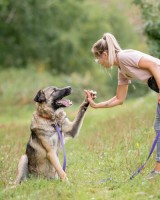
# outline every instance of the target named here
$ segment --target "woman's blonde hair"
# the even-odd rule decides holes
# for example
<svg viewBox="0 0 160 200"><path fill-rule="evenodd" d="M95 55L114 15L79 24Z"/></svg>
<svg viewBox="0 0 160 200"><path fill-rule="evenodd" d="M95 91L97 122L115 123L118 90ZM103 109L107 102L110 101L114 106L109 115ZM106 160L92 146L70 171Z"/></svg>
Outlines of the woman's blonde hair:
<svg viewBox="0 0 160 200"><path fill-rule="evenodd" d="M110 33L105 33L101 39L100 39L93 45L91 50L92 52L95 56L95 57L99 57L105 50L108 54L108 61L111 67L113 65L116 57L116 53L117 53L122 50L115 37Z"/></svg>

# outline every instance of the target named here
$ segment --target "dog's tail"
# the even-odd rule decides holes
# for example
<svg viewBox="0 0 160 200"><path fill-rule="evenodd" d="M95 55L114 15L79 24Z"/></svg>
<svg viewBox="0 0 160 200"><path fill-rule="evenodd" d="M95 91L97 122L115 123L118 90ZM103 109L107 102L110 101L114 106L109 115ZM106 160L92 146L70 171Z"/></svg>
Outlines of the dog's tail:
<svg viewBox="0 0 160 200"><path fill-rule="evenodd" d="M28 177L28 158L26 154L24 156L23 154L19 161L18 165L17 174L15 182L15 184L19 184L20 183Z"/></svg>

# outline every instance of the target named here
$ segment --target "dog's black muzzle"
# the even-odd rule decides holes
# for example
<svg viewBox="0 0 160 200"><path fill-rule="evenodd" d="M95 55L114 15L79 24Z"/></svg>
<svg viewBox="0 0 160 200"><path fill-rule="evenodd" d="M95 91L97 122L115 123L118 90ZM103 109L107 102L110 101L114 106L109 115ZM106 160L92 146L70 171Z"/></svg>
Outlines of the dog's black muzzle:
<svg viewBox="0 0 160 200"><path fill-rule="evenodd" d="M72 88L70 86L60 89L59 94L59 98L57 99L60 99L71 94Z"/></svg>

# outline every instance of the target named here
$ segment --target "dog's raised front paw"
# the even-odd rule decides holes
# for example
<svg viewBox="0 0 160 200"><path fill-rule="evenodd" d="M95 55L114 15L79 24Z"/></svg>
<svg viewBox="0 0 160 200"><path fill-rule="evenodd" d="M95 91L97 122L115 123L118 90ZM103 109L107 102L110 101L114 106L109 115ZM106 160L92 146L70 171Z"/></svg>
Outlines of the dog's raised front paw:
<svg viewBox="0 0 160 200"><path fill-rule="evenodd" d="M98 92L91 90L84 90L85 94L86 94L85 101L88 102L88 98L90 98L94 100L97 96L96 97L97 93Z"/></svg>

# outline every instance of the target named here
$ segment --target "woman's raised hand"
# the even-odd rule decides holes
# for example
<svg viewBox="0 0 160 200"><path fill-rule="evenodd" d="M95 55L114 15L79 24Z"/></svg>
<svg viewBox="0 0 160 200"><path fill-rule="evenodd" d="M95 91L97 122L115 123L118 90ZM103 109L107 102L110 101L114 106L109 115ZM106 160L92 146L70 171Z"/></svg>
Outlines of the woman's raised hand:
<svg viewBox="0 0 160 200"><path fill-rule="evenodd" d="M84 90L85 93L88 101L89 101L90 105L90 106L94 108L95 107L95 103L94 100L96 97L97 92L92 90Z"/></svg>

